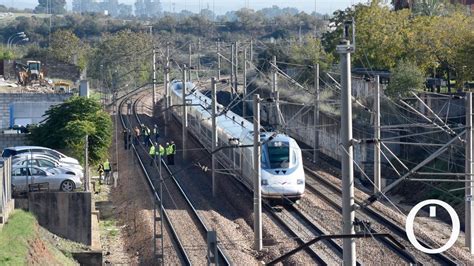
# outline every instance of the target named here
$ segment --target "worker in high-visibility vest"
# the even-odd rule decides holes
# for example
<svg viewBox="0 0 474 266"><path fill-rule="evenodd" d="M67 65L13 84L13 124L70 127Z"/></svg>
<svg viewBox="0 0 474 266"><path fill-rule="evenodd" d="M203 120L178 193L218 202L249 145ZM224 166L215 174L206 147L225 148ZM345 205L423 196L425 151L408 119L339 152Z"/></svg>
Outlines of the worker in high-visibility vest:
<svg viewBox="0 0 474 266"><path fill-rule="evenodd" d="M168 163L170 165L174 165L174 156L176 153L176 147L173 140L172 142L171 140L171 144L169 144L167 143L166 151Z"/></svg>
<svg viewBox="0 0 474 266"><path fill-rule="evenodd" d="M150 137L151 131L149 127L145 126L145 145L149 146L147 145L152 144L150 141L151 138Z"/></svg>
<svg viewBox="0 0 474 266"><path fill-rule="evenodd" d="M110 175L112 168L111 170L111 166L110 163L108 159L106 159L106 160L103 164L104 174L105 172L104 176L105 182L106 184L110 184Z"/></svg>
<svg viewBox="0 0 474 266"><path fill-rule="evenodd" d="M159 143L157 152L159 156L160 161L165 155L165 148L160 144Z"/></svg>
<svg viewBox="0 0 474 266"><path fill-rule="evenodd" d="M152 166L154 162L156 159L156 148L154 144L152 144L149 151L149 154L151 158L150 166Z"/></svg>
<svg viewBox="0 0 474 266"><path fill-rule="evenodd" d="M165 154L167 158L167 161L168 165L172 165L171 157L172 155L172 148L171 146L167 141L165 149Z"/></svg>

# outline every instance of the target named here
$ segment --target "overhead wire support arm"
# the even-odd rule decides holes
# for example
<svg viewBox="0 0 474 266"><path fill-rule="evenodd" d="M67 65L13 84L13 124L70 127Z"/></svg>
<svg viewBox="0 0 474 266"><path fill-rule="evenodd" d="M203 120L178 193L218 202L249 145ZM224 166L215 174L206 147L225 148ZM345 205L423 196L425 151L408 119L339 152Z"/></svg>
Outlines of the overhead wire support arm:
<svg viewBox="0 0 474 266"><path fill-rule="evenodd" d="M444 127L448 130L451 135L455 135L456 133L432 110L416 93L412 92L411 93L426 109L431 112L436 119L441 122Z"/></svg>
<svg viewBox="0 0 474 266"><path fill-rule="evenodd" d="M433 120L427 117L423 114L407 103L405 101L401 100L400 101L401 103L407 107L412 111L430 123L434 126L445 132L450 135L452 136L456 133L454 131L454 134L448 130L434 122ZM458 139L462 142L464 142L464 140L460 138Z"/></svg>
<svg viewBox="0 0 474 266"><path fill-rule="evenodd" d="M371 204L376 201L384 194L388 192L404 180L405 180L410 176L415 173L424 166L433 160L438 156L447 150L450 145L451 145L463 135L467 132L464 130L448 142L438 149L428 157L413 168L410 171L399 178L382 190L374 194L365 200L361 207L365 207Z"/></svg>

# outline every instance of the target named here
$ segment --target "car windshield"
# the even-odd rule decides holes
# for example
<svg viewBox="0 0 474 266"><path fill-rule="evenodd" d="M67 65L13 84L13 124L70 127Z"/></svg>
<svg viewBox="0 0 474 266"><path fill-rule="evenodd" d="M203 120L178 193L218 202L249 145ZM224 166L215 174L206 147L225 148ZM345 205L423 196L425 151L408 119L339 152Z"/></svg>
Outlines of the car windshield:
<svg viewBox="0 0 474 266"><path fill-rule="evenodd" d="M269 142L267 145L268 155L271 169L278 168L288 168L289 166L289 158L290 154L289 149L289 142L275 141L273 142Z"/></svg>

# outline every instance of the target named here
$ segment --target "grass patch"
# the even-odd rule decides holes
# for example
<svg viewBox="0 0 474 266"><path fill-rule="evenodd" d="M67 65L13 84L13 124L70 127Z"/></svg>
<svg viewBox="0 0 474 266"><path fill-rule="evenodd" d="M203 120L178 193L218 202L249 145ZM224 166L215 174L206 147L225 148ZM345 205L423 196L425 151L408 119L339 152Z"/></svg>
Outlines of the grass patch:
<svg viewBox="0 0 474 266"><path fill-rule="evenodd" d="M119 230L117 227L117 221L114 219L106 219L108 220L104 220L100 221L100 226L102 230L101 230L104 234L105 235L109 237L115 237L118 235L119 231Z"/></svg>
<svg viewBox="0 0 474 266"><path fill-rule="evenodd" d="M29 248L28 241L34 239L36 234L36 228L35 230L36 221L35 217L30 213L20 210L16 210L10 217L7 224L5 225L0 233L0 265L25 265L28 251Z"/></svg>

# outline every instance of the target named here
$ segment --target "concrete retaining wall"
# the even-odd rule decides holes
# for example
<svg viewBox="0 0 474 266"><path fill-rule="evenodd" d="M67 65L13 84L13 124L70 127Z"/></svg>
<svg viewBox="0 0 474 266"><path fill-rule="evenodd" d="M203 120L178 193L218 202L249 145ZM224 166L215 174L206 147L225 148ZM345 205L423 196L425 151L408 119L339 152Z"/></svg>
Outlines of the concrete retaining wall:
<svg viewBox="0 0 474 266"><path fill-rule="evenodd" d="M91 245L92 240L91 225L91 192L75 192L71 193L63 192L33 192L29 194L29 211L36 214L39 224L51 232L68 239L88 245Z"/></svg>
<svg viewBox="0 0 474 266"><path fill-rule="evenodd" d="M15 108L17 106L18 115L22 118L26 118L27 114L22 112L21 109L28 110L28 114L37 121L38 119L42 117L45 111L50 106L55 104L59 104L63 102L67 99L73 95L71 94L55 94L51 93L47 94L35 93L2 93L0 96L0 129L5 129L13 126L11 119L16 117L11 117L11 113ZM39 102L42 105L38 105Z"/></svg>

